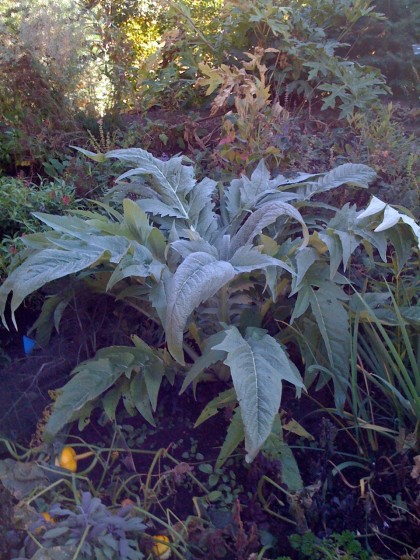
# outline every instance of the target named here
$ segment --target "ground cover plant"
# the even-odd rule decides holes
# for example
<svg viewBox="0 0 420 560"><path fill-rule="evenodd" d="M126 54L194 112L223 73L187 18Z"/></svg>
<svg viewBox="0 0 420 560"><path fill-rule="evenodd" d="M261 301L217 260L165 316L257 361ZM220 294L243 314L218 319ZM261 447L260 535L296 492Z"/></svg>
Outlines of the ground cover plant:
<svg viewBox="0 0 420 560"><path fill-rule="evenodd" d="M0 510L0 556L7 558L102 558L263 559L337 558L414 559L418 556L420 375L419 371L418 156L412 92L416 91L416 61L405 53L404 77L390 67L391 82L369 65L376 53L365 56L359 30L387 29L388 23L370 1L246 2L98 2L58 5L42 18L35 2L1 7L0 106L6 119L0 124L1 275ZM410 100L390 100L388 84L400 91L410 92Z"/></svg>

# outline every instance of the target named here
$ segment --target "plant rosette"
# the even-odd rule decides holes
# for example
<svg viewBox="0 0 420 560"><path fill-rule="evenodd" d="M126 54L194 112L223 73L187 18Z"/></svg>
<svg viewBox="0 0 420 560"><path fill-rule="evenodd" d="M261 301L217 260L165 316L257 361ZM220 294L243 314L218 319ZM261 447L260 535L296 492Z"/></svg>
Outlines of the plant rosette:
<svg viewBox="0 0 420 560"><path fill-rule="evenodd" d="M169 537L165 535L156 535L154 538L155 542L152 551L154 558L161 560L168 560L171 556L171 548L165 543L169 543L170 541Z"/></svg>
<svg viewBox="0 0 420 560"><path fill-rule="evenodd" d="M85 458L92 456L94 453L91 451L87 452L77 455L76 451L71 446L65 446L55 460L55 465L75 473L77 471L78 461Z"/></svg>

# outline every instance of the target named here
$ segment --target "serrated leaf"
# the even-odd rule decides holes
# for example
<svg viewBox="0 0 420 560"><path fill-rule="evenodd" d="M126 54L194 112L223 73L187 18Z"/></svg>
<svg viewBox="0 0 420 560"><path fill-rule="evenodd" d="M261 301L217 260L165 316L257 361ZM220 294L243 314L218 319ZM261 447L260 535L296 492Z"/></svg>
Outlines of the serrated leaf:
<svg viewBox="0 0 420 560"><path fill-rule="evenodd" d="M240 184L241 203L241 207L250 209L254 207L257 200L268 190L272 191L275 183L270 181L270 173L263 159L261 159L252 174L250 180L247 176L242 176L242 180Z"/></svg>
<svg viewBox="0 0 420 560"><path fill-rule="evenodd" d="M55 249L47 249L31 255L16 269L12 272L0 287L0 310L3 322L6 326L4 311L9 293L13 291L11 303L11 310L13 322L17 328L14 316L15 311L26 297L46 284L52 281L88 268L101 258L104 252L98 248L96 249L82 249L72 252Z"/></svg>
<svg viewBox="0 0 420 560"><path fill-rule="evenodd" d="M137 175L148 176L152 178L149 182L151 187L159 196L163 203L179 212L182 217L188 219L187 206L185 196L192 190L196 183L194 176L194 170L191 166L183 165L183 157L173 157L166 161L160 160L144 150L137 148L117 150L110 151L106 155L107 158L117 158L137 166L137 167L121 175L116 181L121 181L127 178L131 178Z"/></svg>
<svg viewBox="0 0 420 560"><path fill-rule="evenodd" d="M222 351L213 349L213 345L216 345L224 339L224 332L219 332L209 337L206 341L206 346L201 356L198 357L187 373L183 383L179 394L182 394L191 383L208 367L224 359L226 355L226 353Z"/></svg>
<svg viewBox="0 0 420 560"><path fill-rule="evenodd" d="M142 199L137 201L137 203L144 211L149 213L155 216L168 217L172 217L180 219L184 219L186 218L185 214L181 212L177 209L161 201L152 199Z"/></svg>
<svg viewBox="0 0 420 560"><path fill-rule="evenodd" d="M320 193L325 192L338 187L344 184L350 184L365 188L376 178L376 172L371 168L362 164L356 164L348 163L339 166L331 171L322 175L315 181L307 182L306 186L299 186L296 191L303 199L308 200L314 195ZM333 100L331 95L328 99L330 104Z"/></svg>
<svg viewBox="0 0 420 560"><path fill-rule="evenodd" d="M412 254L412 243L410 237L406 235L405 227L399 226L387 231L387 235L389 238L395 250L398 269L398 273L399 275L410 258Z"/></svg>
<svg viewBox="0 0 420 560"><path fill-rule="evenodd" d="M200 414L194 425L194 429L200 425L216 414L220 408L224 408L233 404L237 402L237 398L236 393L234 387L221 393L216 397L211 400L205 407ZM226 352L223 353L226 355Z"/></svg>
<svg viewBox="0 0 420 560"><path fill-rule="evenodd" d="M232 239L230 250L232 255L241 247L247 244L250 244L256 235L261 233L266 226L273 224L280 216L288 216L297 220L302 226L304 239L302 247L307 246L309 239L309 233L306 225L300 213L290 204L277 201L265 203L254 212L249 217Z"/></svg>
<svg viewBox="0 0 420 560"><path fill-rule="evenodd" d="M372 231L371 220L359 220L358 213L354 205L345 204L329 222L327 232L333 231L339 237L342 248L342 258L344 270L346 270L350 257L359 244L366 241L377 249L383 261L386 261L387 240L383 233Z"/></svg>
<svg viewBox="0 0 420 560"><path fill-rule="evenodd" d="M58 397L54 404L54 408L45 428L44 435L46 439L50 440L68 423L80 417L83 413L83 408L89 403L102 395L123 375L129 377L134 369L144 366L145 362L150 360L150 353L133 347L118 347L114 346L99 350L93 359L81 363L72 372L73 376L67 384L60 389Z"/></svg>
<svg viewBox="0 0 420 560"><path fill-rule="evenodd" d="M350 257L358 246L362 240L358 240L356 236L352 233L347 231L337 231L336 229L336 233L340 240L342 248L342 255L343 267L344 271L346 270Z"/></svg>
<svg viewBox="0 0 420 560"><path fill-rule="evenodd" d="M219 70L211 68L207 63L201 62L198 65L200 71L208 78L200 78L200 84L204 86L208 86L206 93L207 96L212 94L223 82L224 80Z"/></svg>
<svg viewBox="0 0 420 560"><path fill-rule="evenodd" d="M88 402L97 398L114 384L132 360L132 355L127 355L128 362L123 369L116 367L108 358L101 358L94 361L85 362L81 364L76 368L74 377L63 387L55 403L53 412L50 417L45 429L44 435L47 440L51 440L66 424L78 418L80 412Z"/></svg>
<svg viewBox="0 0 420 560"><path fill-rule="evenodd" d="M223 261L219 261L214 257L204 252L197 252L186 257L174 274L168 286L168 301L165 328L168 349L172 355L179 363L184 364L182 346L184 329L189 316L199 304L212 296L235 276L235 271L230 263Z"/></svg>
<svg viewBox="0 0 420 560"><path fill-rule="evenodd" d="M247 245L249 246L240 247L229 260L230 264L234 267L236 273L250 272L259 269L264 270L268 267L279 267L284 269L293 275L295 274L294 270L287 264L281 260L262 253L257 248Z"/></svg>
<svg viewBox="0 0 420 560"><path fill-rule="evenodd" d="M223 443L216 461L215 468L217 469L221 468L226 461L245 438L244 427L239 406L237 407L234 412L230 423L227 432L225 439Z"/></svg>
<svg viewBox="0 0 420 560"><path fill-rule="evenodd" d="M225 341L212 348L228 352L224 363L230 367L233 382L241 411L245 434L246 460L251 463L271 431L273 422L280 405L282 389L282 381L287 380L298 388L302 388L303 384L297 369L289 360L282 347L262 329L248 328L246 338L242 336L236 327L230 327L226 332Z"/></svg>
<svg viewBox="0 0 420 560"><path fill-rule="evenodd" d="M133 277L139 277L143 278L152 277L156 280L160 279L163 270L165 266L154 258L151 252L145 247L133 242L133 252L125 255L120 261L109 279L106 289L108 291L112 289L116 283L126 278Z"/></svg>
<svg viewBox="0 0 420 560"><path fill-rule="evenodd" d="M218 253L217 248L206 241L202 239L198 240L179 240L172 242L170 246L181 255L184 260L188 255L198 252L203 252L213 256L213 257L218 258Z"/></svg>
<svg viewBox="0 0 420 560"><path fill-rule="evenodd" d="M92 228L87 221L82 220L74 216L60 215L53 215L34 211L33 216L47 225L57 232L70 234L74 237L81 239L84 239L86 235L92 232Z"/></svg>
<svg viewBox="0 0 420 560"><path fill-rule="evenodd" d="M204 239L208 239L213 232L217 229L217 218L213 211L214 203L212 199L215 189L217 183L209 178L205 178L199 183L198 183L192 191L189 197L189 203L188 214L194 228Z"/></svg>
<svg viewBox="0 0 420 560"><path fill-rule="evenodd" d="M227 212L230 220L236 217L239 213L241 209L241 198L240 187L242 183L242 179L233 179L228 187L225 189L223 198L222 199L225 203Z"/></svg>

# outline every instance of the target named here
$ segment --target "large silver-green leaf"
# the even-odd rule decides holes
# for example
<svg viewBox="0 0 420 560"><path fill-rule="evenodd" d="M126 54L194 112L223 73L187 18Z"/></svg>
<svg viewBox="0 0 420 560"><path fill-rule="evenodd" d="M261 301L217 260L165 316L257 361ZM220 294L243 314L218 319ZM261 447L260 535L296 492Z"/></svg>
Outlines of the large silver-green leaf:
<svg viewBox="0 0 420 560"><path fill-rule="evenodd" d="M281 193L277 191L277 187L299 183L316 176L312 174L298 173L292 178L286 178L280 174L271 180L269 171L266 166L264 160L260 161L249 179L244 175L239 179L232 180L230 186L225 190L226 205L226 209L231 220L243 211L253 209L260 205L265 198L269 196L274 196L279 201L278 194L283 202L301 197L294 193Z"/></svg>
<svg viewBox="0 0 420 560"><path fill-rule="evenodd" d="M165 217L176 218L184 220L186 218L185 214L176 208L159 200L153 199L139 199L137 202L138 206L142 208L144 211L149 213L156 217L156 216Z"/></svg>
<svg viewBox="0 0 420 560"><path fill-rule="evenodd" d="M31 255L16 269L7 278L0 288L0 310L3 323L6 325L4 312L9 293L13 292L11 303L12 322L16 325L14 314L15 311L26 297L46 284L52 281L88 268L98 261L105 252L99 248L85 248L81 247L73 252L56 249L47 249Z"/></svg>
<svg viewBox="0 0 420 560"><path fill-rule="evenodd" d="M234 267L236 273L249 272L259 269L264 270L268 267L279 267L285 269L291 274L295 274L294 270L287 264L281 260L262 253L257 248L248 245L239 248L229 260L230 264Z"/></svg>
<svg viewBox="0 0 420 560"><path fill-rule="evenodd" d="M126 278L133 277L144 277L142 278L152 277L155 281L159 281L163 270L165 266L159 261L154 258L150 251L145 247L133 242L133 246L127 254L121 259L110 278L106 289L110 291L116 283Z"/></svg>
<svg viewBox="0 0 420 560"><path fill-rule="evenodd" d="M315 181L306 182L305 185L300 186L295 190L303 199L308 200L314 195L320 193L325 192L338 187L344 184L349 184L364 188L368 187L370 182L374 180L376 176L376 172L371 168L362 164L356 164L348 163L339 166L331 171L322 175Z"/></svg>
<svg viewBox="0 0 420 560"><path fill-rule="evenodd" d="M217 218L214 212L214 203L212 199L215 190L216 182L208 178L204 178L201 182L197 184L191 192L189 198L189 204L188 213L192 226L204 239L208 239L217 229Z"/></svg>
<svg viewBox="0 0 420 560"><path fill-rule="evenodd" d="M184 364L184 359L182 347L183 339L183 332L189 316L199 304L214 295L220 288L231 280L235 275L234 269L230 263L218 260L213 256L203 252L197 252L187 256L178 268L170 281L167 294L168 299L165 328L167 344L171 354L179 363Z"/></svg>
<svg viewBox="0 0 420 560"><path fill-rule="evenodd" d="M347 301L348 297L334 282L324 282L319 289L309 288L309 298L312 311L315 318L325 346L329 364L329 368L332 373L336 388L335 395L336 405L341 411L343 407L345 396L342 391L343 380L347 380L349 377L350 367L349 363L350 357L350 329L348 313L343 305L343 301Z"/></svg>
<svg viewBox="0 0 420 560"><path fill-rule="evenodd" d="M230 249L232 255L241 247L252 242L255 236L261 233L264 228L274 223L280 216L287 216L293 218L299 222L302 226L304 241L302 246L306 246L309 239L309 232L304 220L300 213L290 204L278 201L272 201L262 205L254 212L249 217L232 239Z"/></svg>
<svg viewBox="0 0 420 560"><path fill-rule="evenodd" d="M328 227L326 231L328 235L338 235L342 248L342 259L344 271L348 264L350 257L359 244L367 241L378 250L380 256L385 263L386 261L387 240L384 233L373 231L372 220L368 218L360 220L356 207L348 204L345 204L328 223Z"/></svg>
<svg viewBox="0 0 420 560"><path fill-rule="evenodd" d="M184 165L185 156L175 156L165 161L155 157L150 153L139 148L124 149L112 150L106 154L106 158L116 158L131 164L136 168L120 176L117 180L121 180L134 174L141 175L150 175L156 178L158 183L152 184L160 194L173 196L175 194L187 194L193 189L196 183L194 176L194 168L189 165Z"/></svg>
<svg viewBox="0 0 420 560"><path fill-rule="evenodd" d="M196 240L177 240L171 243L171 247L179 253L182 257L184 259L189 255L196 252L204 252L209 254L217 258L219 256L217 248L206 241L202 239Z"/></svg>
<svg viewBox="0 0 420 560"><path fill-rule="evenodd" d="M266 191L273 188L273 183L270 183L270 173L262 158L253 172L249 180L247 176L242 176L241 193L241 201L244 208L252 208L257 198Z"/></svg>
<svg viewBox="0 0 420 560"><path fill-rule="evenodd" d="M218 332L208 338L205 342L206 345L202 354L194 363L188 371L179 394L182 394L191 383L208 367L224 359L227 354L223 351L214 349L213 346L224 340L224 332Z"/></svg>
<svg viewBox="0 0 420 560"><path fill-rule="evenodd" d="M228 216L229 220L233 220L242 211L241 204L241 196L240 187L242 183L242 179L233 179L230 184L225 190L222 199L226 212Z"/></svg>
<svg viewBox="0 0 420 560"><path fill-rule="evenodd" d="M149 373L157 369L160 381L162 377L161 372L162 366L161 361L152 350L144 342L142 347L110 347L99 350L93 359L81 363L72 372L73 376L68 383L61 388L52 413L47 422L44 433L45 439L52 439L66 424L79 418L84 414L84 410L87 405L92 404L107 391L123 376L130 378L133 372L143 379L144 369L150 369ZM137 393L134 389L130 388L131 393L127 396L135 398L136 407L140 401L144 400L144 392ZM145 393L148 394L150 383L145 381ZM138 408L143 415L144 410L142 401ZM155 404L155 397L153 393L153 404ZM115 403L111 408L115 409Z"/></svg>
<svg viewBox="0 0 420 560"><path fill-rule="evenodd" d="M39 212L34 212L32 215L50 227L55 231L62 233L66 233L80 239L85 239L85 236L93 231L98 234L98 229L93 229L89 223L74 216L70 216L64 215L65 216L52 215Z"/></svg>
<svg viewBox="0 0 420 560"><path fill-rule="evenodd" d="M194 171L192 167L183 164L183 157L175 157L171 158L167 161L160 160L144 150L136 148L131 149L117 150L110 151L106 155L107 158L117 158L132 164L137 167L128 171L120 176L116 181L122 181L128 178L132 178L136 176L147 176L151 178L148 182L152 188L159 196L161 201L168 206L180 212L183 218L188 218L187 205L185 197L195 186Z"/></svg>
<svg viewBox="0 0 420 560"><path fill-rule="evenodd" d="M419 248L420 248L420 228L419 224L415 222L414 218L406 213L402 213L388 204L373 196L372 199L368 207L358 215L358 220L362 220L368 217L376 215L383 211L382 222L376 227L375 232L379 232L387 230L391 228L400 222L404 223L410 227L415 238Z"/></svg>
<svg viewBox="0 0 420 560"><path fill-rule="evenodd" d="M82 363L73 370L73 378L61 389L52 413L45 428L44 435L46 439L51 439L68 423L78 418L80 413L86 404L97 398L110 388L120 377L124 373L132 370L134 366L134 358L132 352L121 351L116 355L107 355L103 351L93 359ZM111 349L106 349L109 353Z"/></svg>
<svg viewBox="0 0 420 560"><path fill-rule="evenodd" d="M299 388L303 388L303 384L298 370L290 361L286 353L277 341L267 334L265 330L254 328L248 328L244 339L236 327L230 327L226 332L224 341L213 347L214 350L222 350L228 353L224 363L230 367L233 382L240 407L245 433L246 461L251 462L271 432L274 419L280 405L282 390L282 383L285 379Z"/></svg>

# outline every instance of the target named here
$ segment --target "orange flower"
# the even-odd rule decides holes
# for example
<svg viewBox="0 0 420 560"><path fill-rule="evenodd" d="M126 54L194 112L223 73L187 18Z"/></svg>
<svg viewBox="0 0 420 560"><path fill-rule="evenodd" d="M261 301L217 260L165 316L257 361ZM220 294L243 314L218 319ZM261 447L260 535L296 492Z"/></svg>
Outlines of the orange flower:
<svg viewBox="0 0 420 560"><path fill-rule="evenodd" d="M165 535L154 535L155 543L153 547L152 552L155 558L159 560L168 560L171 555L171 548L165 543L169 543L170 541L169 537ZM160 540L162 542L156 542Z"/></svg>
<svg viewBox="0 0 420 560"><path fill-rule="evenodd" d="M94 455L94 452L90 451L77 455L75 450L69 446L64 446L58 458L56 456L55 465L73 472L77 472L77 462L80 460Z"/></svg>

